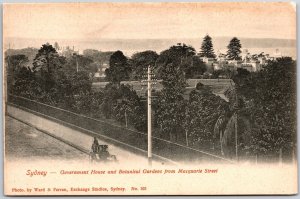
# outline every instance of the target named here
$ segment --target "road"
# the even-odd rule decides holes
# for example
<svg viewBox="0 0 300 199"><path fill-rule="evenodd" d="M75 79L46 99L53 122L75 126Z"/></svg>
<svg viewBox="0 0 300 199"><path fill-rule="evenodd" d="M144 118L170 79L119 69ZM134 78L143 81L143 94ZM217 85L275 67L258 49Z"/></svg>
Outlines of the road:
<svg viewBox="0 0 300 199"><path fill-rule="evenodd" d="M74 149L74 148L40 131L33 127L23 123L9 116L5 118L6 127L5 128L5 154L7 158L11 160L18 159L29 159L33 160L38 159L67 159L84 160L88 160L88 156L84 153Z"/></svg>
<svg viewBox="0 0 300 199"><path fill-rule="evenodd" d="M10 116L27 124L35 128L29 129L31 128L27 127L22 130L21 125L18 130L14 128L13 121L10 117L6 117L6 133L5 137L9 136L18 132L22 132L25 136L33 138L35 136L35 132L44 131L50 135L64 140L79 148L84 151L90 151L91 146L93 142L93 137L91 136L58 123L53 121L36 115L25 111L16 107L8 105L7 107L7 111ZM137 163L140 165L148 165L148 161L147 157L127 151L120 147L104 141L98 138L99 144L106 144L110 147L108 149L110 153L117 156L119 163L124 165L128 164ZM46 151L46 148L40 147L37 145L45 145L41 143L42 144L31 144L30 150L24 150L25 156L30 156L33 151ZM14 142L8 141L7 146L9 152L14 146ZM154 161L152 165L160 165L164 163L158 161ZM68 157L68 153L64 153L62 149L60 152L64 154L60 158ZM26 139L20 136L19 143ZM12 136L12 138L19 137L16 135ZM29 130L23 130L27 128ZM36 131L37 128L40 131ZM73 150L77 150L74 147ZM48 155L46 152L44 155ZM37 135L34 139L38 137ZM38 142L40 140L35 140ZM74 155L69 155L72 157Z"/></svg>

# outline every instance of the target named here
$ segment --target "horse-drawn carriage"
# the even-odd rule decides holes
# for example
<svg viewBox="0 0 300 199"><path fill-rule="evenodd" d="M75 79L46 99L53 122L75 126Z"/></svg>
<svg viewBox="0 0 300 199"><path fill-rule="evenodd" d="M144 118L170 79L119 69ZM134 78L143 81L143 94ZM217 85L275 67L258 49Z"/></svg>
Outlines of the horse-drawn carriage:
<svg viewBox="0 0 300 199"><path fill-rule="evenodd" d="M94 143L92 145L90 154L90 158L91 162L95 162L93 161L100 162L117 162L117 159L115 155L111 155L108 151L108 145L99 145L98 141L95 137L94 139Z"/></svg>

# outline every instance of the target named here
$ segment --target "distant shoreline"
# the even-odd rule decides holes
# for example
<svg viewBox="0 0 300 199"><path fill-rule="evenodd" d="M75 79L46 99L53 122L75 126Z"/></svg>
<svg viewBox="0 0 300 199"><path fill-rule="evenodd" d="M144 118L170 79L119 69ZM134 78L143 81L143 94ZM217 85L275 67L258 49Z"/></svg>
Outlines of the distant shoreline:
<svg viewBox="0 0 300 199"><path fill-rule="evenodd" d="M68 46L73 47L81 53L85 49L93 49L101 51L114 51L119 50L123 51L126 56L130 56L136 52L151 50L155 51L159 53L164 50L169 48L169 47L178 43L184 43L193 46L198 53L203 38L179 39L106 39L84 40L73 40L69 39L65 40L59 39L40 39L18 38L9 37L5 39L4 44L4 50L7 50L9 47L13 49L20 49L29 47L40 48L42 44L47 43L53 44L57 41L60 46ZM241 38L242 49L248 49L249 52L253 54L262 52L266 53L271 54L277 49L281 51L284 56L290 56L295 59L297 54L296 49L297 45L296 40L291 39L249 38ZM213 37L213 42L215 53L221 52L224 53L226 52L226 47L228 44L231 37Z"/></svg>

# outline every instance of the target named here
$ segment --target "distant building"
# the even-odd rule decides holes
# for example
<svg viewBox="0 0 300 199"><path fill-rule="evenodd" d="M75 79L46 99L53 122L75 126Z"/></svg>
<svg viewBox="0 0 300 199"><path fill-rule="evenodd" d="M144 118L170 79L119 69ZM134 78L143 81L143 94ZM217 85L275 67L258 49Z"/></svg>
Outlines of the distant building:
<svg viewBox="0 0 300 199"><path fill-rule="evenodd" d="M263 66L267 64L269 60L275 60L278 58L283 57L282 53L277 48L271 57L270 54L264 54L266 53L262 52L259 54L250 54L248 50L249 49L243 49L242 53L241 54L241 60L228 60L225 54L221 54L219 50L216 57L216 59L204 57L200 57L201 60L205 63L207 67L207 71L209 72L217 70L227 69L231 70L235 70L238 68L242 68L248 70L249 72L253 72L260 71L263 67ZM208 74L205 75L208 76Z"/></svg>
<svg viewBox="0 0 300 199"><path fill-rule="evenodd" d="M216 59L218 62L223 62L227 61L226 56L227 55L222 53L218 50L217 54Z"/></svg>
<svg viewBox="0 0 300 199"><path fill-rule="evenodd" d="M79 50L75 50L75 49L74 45L72 48L68 46L64 47L59 48L58 53L63 56L67 58L69 58L73 56L75 54L79 54Z"/></svg>
<svg viewBox="0 0 300 199"><path fill-rule="evenodd" d="M206 64L208 65L212 65L214 63L215 59L213 58L202 57L202 61Z"/></svg>
<svg viewBox="0 0 300 199"><path fill-rule="evenodd" d="M259 61L257 60L251 60L251 61L244 63L246 62L241 63L241 68L248 70L250 72L255 72L261 70L261 65Z"/></svg>
<svg viewBox="0 0 300 199"><path fill-rule="evenodd" d="M107 76L105 75L105 71L108 67L109 69L109 64L106 60L105 62L101 63L99 67L98 68L99 77L105 78L103 77Z"/></svg>
<svg viewBox="0 0 300 199"><path fill-rule="evenodd" d="M242 60L244 61L248 59L249 59L250 55L250 52L249 54L248 49L243 49L243 50L241 54Z"/></svg>
<svg viewBox="0 0 300 199"><path fill-rule="evenodd" d="M108 67L109 69L109 61L105 61L101 62L98 66L98 70L94 75L94 77L100 79L104 79L106 76L105 71Z"/></svg>
<svg viewBox="0 0 300 199"><path fill-rule="evenodd" d="M214 68L214 64L216 60L217 59L205 57L201 57L199 54L197 55L202 62L205 63L207 71L212 72L213 72Z"/></svg>
<svg viewBox="0 0 300 199"><path fill-rule="evenodd" d="M253 72L253 66L249 63L244 64L246 63L242 63L242 64L241 68L244 69L245 69L250 72Z"/></svg>
<svg viewBox="0 0 300 199"><path fill-rule="evenodd" d="M228 60L228 64L231 65L235 66L233 67L236 68L240 68L242 65L243 61L241 60Z"/></svg>
<svg viewBox="0 0 300 199"><path fill-rule="evenodd" d="M215 62L214 64L213 62L213 69L216 70L221 70L222 68L220 63L219 62Z"/></svg>

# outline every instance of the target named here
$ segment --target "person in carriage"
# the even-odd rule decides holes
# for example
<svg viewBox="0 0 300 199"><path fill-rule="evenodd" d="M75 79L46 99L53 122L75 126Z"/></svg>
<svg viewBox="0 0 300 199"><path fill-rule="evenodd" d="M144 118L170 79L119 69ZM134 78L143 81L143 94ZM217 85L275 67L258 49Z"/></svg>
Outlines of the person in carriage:
<svg viewBox="0 0 300 199"><path fill-rule="evenodd" d="M91 149L90 157L92 162L95 161L105 161L103 162L112 161L117 161L116 157L115 155L111 155L108 151L108 145L99 145L98 141L96 137L94 137L94 140Z"/></svg>

